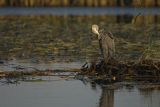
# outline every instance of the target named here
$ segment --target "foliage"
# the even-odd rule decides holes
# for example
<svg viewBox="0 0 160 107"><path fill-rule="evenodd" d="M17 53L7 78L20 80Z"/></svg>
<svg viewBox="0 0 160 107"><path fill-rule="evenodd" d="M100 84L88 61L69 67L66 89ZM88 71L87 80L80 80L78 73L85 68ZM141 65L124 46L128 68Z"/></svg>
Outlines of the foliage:
<svg viewBox="0 0 160 107"><path fill-rule="evenodd" d="M79 16L21 16L9 17L0 17L0 57L9 59L13 57L23 59L36 59L56 61L61 59L66 61L77 60L84 60L94 58L99 56L99 47L98 42L96 37L91 33L90 26L95 23L100 23L100 28L106 29L106 31L110 30L116 38L116 53L119 58L138 58L142 55L148 54L150 58L160 58L160 51L159 46L160 40L159 42L159 37L160 31L159 33L160 25L158 24L150 24L146 23L138 24L133 24L121 22L119 23L112 21L116 17L110 16L85 16L87 17Z"/></svg>

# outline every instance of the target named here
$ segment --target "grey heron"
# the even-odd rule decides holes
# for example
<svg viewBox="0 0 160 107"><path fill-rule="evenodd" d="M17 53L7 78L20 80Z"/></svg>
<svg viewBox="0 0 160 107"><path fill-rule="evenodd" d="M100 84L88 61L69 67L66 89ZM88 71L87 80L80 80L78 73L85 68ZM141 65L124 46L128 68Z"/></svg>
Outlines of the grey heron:
<svg viewBox="0 0 160 107"><path fill-rule="evenodd" d="M99 26L94 24L93 26L92 24L92 32L98 36L99 44L102 56L103 56L105 63L106 64L107 64L109 60L114 58L115 50L115 44L113 34L110 32L106 32L103 30L99 30Z"/></svg>

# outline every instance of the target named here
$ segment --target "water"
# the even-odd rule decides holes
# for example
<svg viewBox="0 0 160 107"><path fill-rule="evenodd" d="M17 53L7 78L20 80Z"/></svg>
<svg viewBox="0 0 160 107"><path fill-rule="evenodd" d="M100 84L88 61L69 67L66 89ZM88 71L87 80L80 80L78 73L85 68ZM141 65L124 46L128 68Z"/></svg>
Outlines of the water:
<svg viewBox="0 0 160 107"><path fill-rule="evenodd" d="M113 107L136 107L134 106L139 107L159 107L160 105L159 101L160 95L159 91L155 91L151 92L150 91L146 91L146 94L145 95L141 93L144 93L136 89L131 90L121 89L122 90L118 90L114 92L114 106L110 106Z"/></svg>
<svg viewBox="0 0 160 107"><path fill-rule="evenodd" d="M0 14L1 16L8 15L56 15L60 16L67 15L98 15L121 15L123 14L136 15L140 13L143 15L160 15L160 8L127 8L129 7L123 8L105 8L93 8L85 7L87 8L81 7L74 7L58 8L54 8L48 7L50 8L44 7L46 8L42 7L29 8L25 8L19 7L21 8L16 7L16 8L11 7L0 8Z"/></svg>
<svg viewBox="0 0 160 107"><path fill-rule="evenodd" d="M92 84L88 82L83 82L79 80L69 79L65 79L58 77L45 77L45 79L50 81L44 82L46 81L32 82L20 82L20 84L9 84L11 85L4 84L0 84L0 106L3 107L23 107L53 107L51 106L60 107L67 107L65 106L74 107L136 107L159 107L160 105L159 98L160 100L160 92L157 90L148 90L142 91L136 87L136 86L131 89L127 89L126 87L122 87L118 89L115 90L106 88L102 88L101 86ZM44 80L43 76L38 78L43 78Z"/></svg>
<svg viewBox="0 0 160 107"><path fill-rule="evenodd" d="M0 86L0 93L1 91L0 97L0 106L11 107L9 106L16 107L22 107L20 106L27 107L53 107L51 106L60 107L67 107L65 106L74 107L95 107L97 106L99 101L99 97L101 92L100 88L97 88L97 90L91 90L91 88L89 84L88 85L84 85L81 81L75 80L68 80L70 81L63 80L57 77L53 77L55 78L52 81L48 82L43 82L35 83L25 82L21 83L18 85L6 85ZM52 79L51 77L50 80Z"/></svg>
<svg viewBox="0 0 160 107"><path fill-rule="evenodd" d="M42 62L44 63L34 63L30 62L27 60L13 60L11 61L5 62L5 64L0 64L0 70L3 71L27 71L31 72L29 71L35 71L35 69L42 70L42 71L45 70L69 70L80 69L83 64L82 62L67 62L69 63L65 62L46 63Z"/></svg>
<svg viewBox="0 0 160 107"><path fill-rule="evenodd" d="M0 8L0 59L6 63L0 65L0 71L15 71L17 66L22 68L26 71L31 71L34 67L41 70L52 69L50 70L59 69L63 70L76 69L80 69L81 65L87 61L98 60L100 57L98 42L96 36L93 36L91 32L91 25L95 23L106 29L112 31L112 32L116 38L116 54L118 59L129 59L127 58L138 59L142 55L146 56L153 59L160 59L160 40L159 36L160 32L160 8L79 8L25 8L18 8L8 7L6 8ZM46 78L47 81L36 81L20 82L20 84L4 84L2 79L0 85L0 107L67 107L136 107L160 107L160 93L158 89L152 90L142 90L136 85L130 89L123 87L114 90L112 89L102 88L101 86L78 80L71 78L54 77L39 77L40 80Z"/></svg>

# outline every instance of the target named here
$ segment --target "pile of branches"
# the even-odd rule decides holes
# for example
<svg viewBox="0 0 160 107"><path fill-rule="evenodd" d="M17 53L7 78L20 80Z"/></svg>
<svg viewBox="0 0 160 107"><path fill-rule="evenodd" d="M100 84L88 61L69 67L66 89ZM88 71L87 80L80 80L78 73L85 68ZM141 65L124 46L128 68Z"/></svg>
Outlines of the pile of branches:
<svg viewBox="0 0 160 107"><path fill-rule="evenodd" d="M122 81L128 79L135 80L140 81L138 80L145 81L150 81L155 82L160 81L160 62L158 61L154 61L149 59L145 59L137 62L135 61L123 61L111 60L106 64L102 59L100 62L96 63L97 62L93 62L90 64L86 63L82 66L81 70L82 70L81 74L86 75L101 77L101 79L105 79L108 78L113 79L117 81Z"/></svg>

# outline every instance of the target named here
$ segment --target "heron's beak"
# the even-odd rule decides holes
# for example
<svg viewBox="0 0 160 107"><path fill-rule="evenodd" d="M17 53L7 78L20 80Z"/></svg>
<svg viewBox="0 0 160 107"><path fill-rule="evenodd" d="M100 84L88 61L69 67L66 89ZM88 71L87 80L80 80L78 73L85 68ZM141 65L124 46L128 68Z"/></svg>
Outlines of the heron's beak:
<svg viewBox="0 0 160 107"><path fill-rule="evenodd" d="M100 39L100 35L97 28L93 27L92 28L92 32L98 36L98 39Z"/></svg>
<svg viewBox="0 0 160 107"><path fill-rule="evenodd" d="M93 29L92 27L92 32L97 35L99 35L98 29L94 27Z"/></svg>

